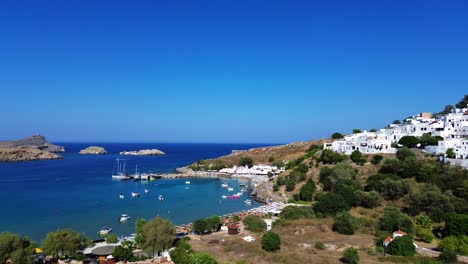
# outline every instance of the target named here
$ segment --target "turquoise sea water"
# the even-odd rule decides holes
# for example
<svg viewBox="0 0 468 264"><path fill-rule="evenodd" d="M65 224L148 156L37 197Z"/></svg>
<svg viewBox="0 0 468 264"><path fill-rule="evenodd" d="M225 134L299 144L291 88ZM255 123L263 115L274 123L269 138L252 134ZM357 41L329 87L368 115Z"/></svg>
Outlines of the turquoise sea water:
<svg viewBox="0 0 468 264"><path fill-rule="evenodd" d="M119 151L157 148L167 152L166 156L145 156L139 157L127 156L127 171L133 173L137 164L140 171L155 172L172 172L175 168L189 164L197 160L229 154L234 149L245 149L262 146L258 144L136 144L62 143L68 152L63 153L64 160L38 161L15 163L0 163L0 199L1 203L0 232L7 231L23 234L37 241L43 239L46 233L56 229L70 227L91 238L98 238L97 233L102 226L111 227L116 235L128 235L134 232L135 219L142 218L149 219L159 215L170 220L175 224L187 223L199 218L215 215L219 215L248 209L259 205L255 203L251 206L245 205L243 201L248 198L245 194L240 200L224 200L220 197L228 192L220 186L225 182L235 187L234 193L240 190L237 180L229 179L208 179L190 178L191 184L185 185L186 179L160 179L150 182L116 181L110 177ZM78 155L77 151L91 145L104 146L111 153L104 155ZM117 219L124 212L132 217L126 224L120 224ZM141 197L131 198L131 191L139 192ZM158 194L165 197L163 202L158 201ZM124 200L119 199L119 193L126 195ZM144 189L150 189L149 194L144 193Z"/></svg>

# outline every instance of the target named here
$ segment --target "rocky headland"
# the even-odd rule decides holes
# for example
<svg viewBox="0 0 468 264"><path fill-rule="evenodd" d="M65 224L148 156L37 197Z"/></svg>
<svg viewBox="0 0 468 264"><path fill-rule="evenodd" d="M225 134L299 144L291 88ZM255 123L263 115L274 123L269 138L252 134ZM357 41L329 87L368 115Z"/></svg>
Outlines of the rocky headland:
<svg viewBox="0 0 468 264"><path fill-rule="evenodd" d="M105 148L97 146L90 146L90 147L83 149L79 151L79 154L88 155L94 155L107 154L107 150Z"/></svg>
<svg viewBox="0 0 468 264"><path fill-rule="evenodd" d="M20 161L43 160L62 159L62 157L54 152L63 152L65 151L64 147L60 146L54 145L46 141L45 137L41 135L34 135L23 139L7 141L0 142L0 162L13 162Z"/></svg>
<svg viewBox="0 0 468 264"><path fill-rule="evenodd" d="M155 155L164 155L166 154L162 151L157 149L143 149L145 150L131 151L123 151L118 154L123 155L133 155L138 156Z"/></svg>

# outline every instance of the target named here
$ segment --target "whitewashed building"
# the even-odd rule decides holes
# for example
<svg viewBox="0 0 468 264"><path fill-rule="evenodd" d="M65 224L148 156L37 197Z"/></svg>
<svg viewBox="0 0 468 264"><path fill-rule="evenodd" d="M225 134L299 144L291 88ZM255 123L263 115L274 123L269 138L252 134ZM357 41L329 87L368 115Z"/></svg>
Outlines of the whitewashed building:
<svg viewBox="0 0 468 264"><path fill-rule="evenodd" d="M398 143L401 138L405 136L410 136L421 137L428 132L433 136L441 136L444 140L438 142L438 146L427 146L425 150L430 153L442 155L445 155L448 149L453 149L457 159L468 159L468 108L461 109L454 109L451 113L434 117L429 113L421 113L405 120L403 124L394 124L390 125L386 128L373 132L366 131L345 136L341 139L324 143L324 149L329 149L340 153L344 153L350 155L353 151L358 150L365 154L388 153L395 153L397 149L391 146Z"/></svg>

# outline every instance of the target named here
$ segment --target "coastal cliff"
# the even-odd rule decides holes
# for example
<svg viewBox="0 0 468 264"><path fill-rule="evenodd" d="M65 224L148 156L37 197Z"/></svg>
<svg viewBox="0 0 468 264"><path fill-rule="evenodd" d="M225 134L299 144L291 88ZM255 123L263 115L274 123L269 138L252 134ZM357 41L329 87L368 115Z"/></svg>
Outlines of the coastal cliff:
<svg viewBox="0 0 468 264"><path fill-rule="evenodd" d="M105 148L97 146L90 146L90 147L83 149L79 151L79 154L85 155L89 154L94 155L107 154L107 150Z"/></svg>
<svg viewBox="0 0 468 264"><path fill-rule="evenodd" d="M60 155L53 153L56 152L61 152L65 151L64 148L65 147L54 145L46 141L45 137L41 135L34 135L23 139L7 141L0 142L0 162L12 162L21 161L42 160L63 159Z"/></svg>

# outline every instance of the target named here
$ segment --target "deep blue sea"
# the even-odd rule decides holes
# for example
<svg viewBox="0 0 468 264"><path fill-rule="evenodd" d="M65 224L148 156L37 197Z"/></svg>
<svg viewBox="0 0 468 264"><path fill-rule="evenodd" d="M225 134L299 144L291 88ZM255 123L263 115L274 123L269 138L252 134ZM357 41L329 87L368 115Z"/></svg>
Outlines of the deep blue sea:
<svg viewBox="0 0 468 264"><path fill-rule="evenodd" d="M0 163L0 199L1 203L0 232L8 231L25 235L36 241L41 241L48 232L61 228L72 228L93 239L98 238L97 233L103 225L110 227L117 236L134 234L135 220L139 218L151 219L159 215L170 220L175 224L181 224L191 222L196 219L213 215L220 215L250 208L244 204L245 196L238 200L222 200L221 196L227 192L221 187L221 183L226 182L235 187L235 192L240 189L236 180L228 179L203 179L191 178L191 185L185 185L185 179L160 179L150 182L118 181L112 180L111 175L120 151L156 148L166 152L165 156L125 156L127 163L127 172L133 173L137 164L140 172L173 172L175 168L187 165L197 160L216 157L228 154L233 150L247 149L266 145L256 144L185 144L91 143L55 143L65 147L66 152L62 153L64 160L55 160L9 163ZM110 154L100 155L80 155L77 151L92 145L103 146ZM117 219L124 212L132 217L126 224L120 224ZM139 192L141 196L137 198L131 198L131 191ZM157 199L160 194L166 197L162 203ZM120 192L126 196L124 200L119 199ZM145 194L144 189L150 189L149 193ZM250 207L259 205L255 203Z"/></svg>

